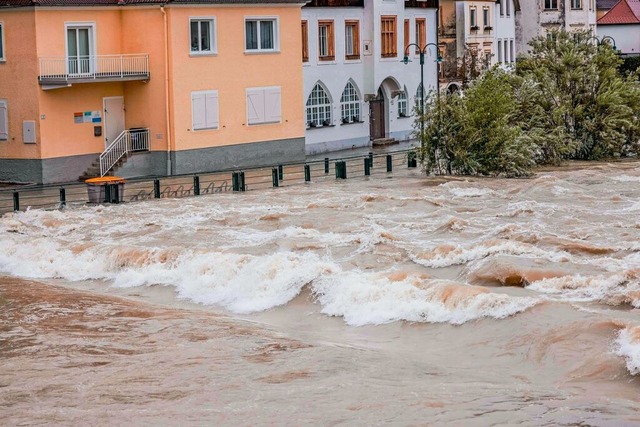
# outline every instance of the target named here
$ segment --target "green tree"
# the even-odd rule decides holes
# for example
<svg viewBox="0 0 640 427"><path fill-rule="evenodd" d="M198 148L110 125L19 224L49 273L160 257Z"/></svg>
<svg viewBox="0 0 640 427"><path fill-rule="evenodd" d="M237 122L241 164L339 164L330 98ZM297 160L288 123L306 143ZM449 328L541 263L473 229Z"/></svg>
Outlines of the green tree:
<svg viewBox="0 0 640 427"><path fill-rule="evenodd" d="M537 148L533 139L523 133L518 123L514 120L517 104L511 76L498 68L493 68L484 73L470 85L462 97L455 95L445 95L435 100L425 108L424 121L425 125L424 134L420 132L421 121L416 122L418 136L421 141L420 159L426 173L471 174L516 176L528 175L535 164L534 155Z"/></svg>
<svg viewBox="0 0 640 427"><path fill-rule="evenodd" d="M618 71L620 61L615 50L607 43L594 43L595 38L589 31L567 32L563 30L550 32L546 37L538 37L531 41L531 53L518 62L517 71L520 81L518 100L519 104L518 120L522 123L522 127L535 141L539 148L537 161L544 163L556 163L563 158L584 159L598 159L623 155L635 145L631 139L637 126L637 83L630 78L623 78Z"/></svg>

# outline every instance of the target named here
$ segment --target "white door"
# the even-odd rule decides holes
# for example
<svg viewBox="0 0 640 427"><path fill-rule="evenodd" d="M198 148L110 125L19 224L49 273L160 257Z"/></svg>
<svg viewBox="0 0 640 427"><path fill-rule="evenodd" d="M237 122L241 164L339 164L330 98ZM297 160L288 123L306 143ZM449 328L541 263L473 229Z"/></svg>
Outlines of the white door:
<svg viewBox="0 0 640 427"><path fill-rule="evenodd" d="M124 99L123 97L108 97L103 99L104 121L105 149L125 130L125 122Z"/></svg>

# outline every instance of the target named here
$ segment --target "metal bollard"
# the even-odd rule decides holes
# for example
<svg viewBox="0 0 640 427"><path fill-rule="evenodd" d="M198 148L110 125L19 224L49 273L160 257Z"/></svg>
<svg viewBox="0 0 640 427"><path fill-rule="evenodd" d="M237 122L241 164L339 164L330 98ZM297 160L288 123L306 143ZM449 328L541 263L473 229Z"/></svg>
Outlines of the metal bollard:
<svg viewBox="0 0 640 427"><path fill-rule="evenodd" d="M13 203L14 211L18 211L20 210L19 197L19 193L16 191L14 191L13 194Z"/></svg>
<svg viewBox="0 0 640 427"><path fill-rule="evenodd" d="M233 172L232 175L232 190L235 192L240 191L239 175L238 172Z"/></svg>
<svg viewBox="0 0 640 427"><path fill-rule="evenodd" d="M283 167L284 166L280 165L278 167L279 180L282 181L284 178Z"/></svg>
<svg viewBox="0 0 640 427"><path fill-rule="evenodd" d="M246 191L245 179L245 175L244 171L240 171L239 174L239 183L240 191L244 192L245 191Z"/></svg>
<svg viewBox="0 0 640 427"><path fill-rule="evenodd" d="M335 162L335 171L336 179L347 179L347 175L346 162L344 161L339 161Z"/></svg>
<svg viewBox="0 0 640 427"><path fill-rule="evenodd" d="M325 174L328 174L329 172L329 158L325 158L324 161L324 170Z"/></svg>
<svg viewBox="0 0 640 427"><path fill-rule="evenodd" d="M369 152L369 157L370 167L373 168L373 152Z"/></svg>
<svg viewBox="0 0 640 427"><path fill-rule="evenodd" d="M305 182L310 182L311 178L311 176L310 165L306 164L304 166Z"/></svg>
<svg viewBox="0 0 640 427"><path fill-rule="evenodd" d="M59 191L60 207L65 207L66 205L66 192L64 188L65 187L61 187Z"/></svg>
<svg viewBox="0 0 640 427"><path fill-rule="evenodd" d="M392 160L392 155L387 155L386 158L386 164L387 172L392 172L393 165Z"/></svg>
<svg viewBox="0 0 640 427"><path fill-rule="evenodd" d="M417 167L416 151L410 151L407 158L408 160L408 168L413 168Z"/></svg>
<svg viewBox="0 0 640 427"><path fill-rule="evenodd" d="M195 175L193 178L193 182L194 182L193 186L194 190L194 195L196 196L200 195L200 185L199 176Z"/></svg>
<svg viewBox="0 0 640 427"><path fill-rule="evenodd" d="M160 190L160 182L158 178L154 179L154 197L158 199L159 198L161 197Z"/></svg>
<svg viewBox="0 0 640 427"><path fill-rule="evenodd" d="M277 168L273 168L272 171L272 181L273 187L278 187L279 185L278 174L278 170Z"/></svg>
<svg viewBox="0 0 640 427"><path fill-rule="evenodd" d="M370 176L371 172L370 171L371 159L369 158L364 158L364 175L366 176Z"/></svg>

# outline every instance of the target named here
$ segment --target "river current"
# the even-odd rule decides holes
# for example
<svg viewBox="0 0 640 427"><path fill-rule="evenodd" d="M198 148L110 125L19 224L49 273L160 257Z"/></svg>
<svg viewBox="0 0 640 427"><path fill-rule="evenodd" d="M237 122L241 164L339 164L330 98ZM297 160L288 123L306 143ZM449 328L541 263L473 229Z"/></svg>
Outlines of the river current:
<svg viewBox="0 0 640 427"><path fill-rule="evenodd" d="M440 178L405 169L388 176L322 182L284 188L104 206L73 206L63 210L32 210L0 216L0 413L5 425L41 424L242 425L572 425L615 426L640 424L640 162L580 165L538 172L532 179Z"/></svg>

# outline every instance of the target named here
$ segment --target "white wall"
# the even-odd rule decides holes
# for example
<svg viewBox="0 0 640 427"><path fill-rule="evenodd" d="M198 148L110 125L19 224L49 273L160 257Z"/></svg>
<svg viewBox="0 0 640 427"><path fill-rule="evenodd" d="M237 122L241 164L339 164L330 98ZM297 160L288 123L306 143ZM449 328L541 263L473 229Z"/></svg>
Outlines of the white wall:
<svg viewBox="0 0 640 427"><path fill-rule="evenodd" d="M640 55L640 24L629 24L625 25L598 25L598 37L601 41L606 36L612 37L615 41L616 47L622 54L631 55Z"/></svg>
<svg viewBox="0 0 640 427"><path fill-rule="evenodd" d="M408 94L408 113L412 113L416 93L420 80L420 69L418 56L412 56L408 64L401 63L404 53L404 18L410 19L410 41L415 42L415 18L427 18L427 42L436 42L435 9L404 8L404 0L366 0L364 8L331 7L302 9L302 20L308 21L309 47L309 61L303 66L304 86L304 106L316 82L321 81L328 90L333 103L332 126L307 129L305 134L307 153L311 154L340 149L365 146L369 145L369 111L368 96L375 96L382 82L389 78L397 83L401 89L406 86ZM387 118L386 129L388 136L400 139L410 138L413 128L413 117L399 119L397 108L398 98L387 93L385 110ZM350 78L354 81L361 96L361 123L342 124L340 120L341 113L340 96ZM380 20L382 15L397 15L397 58L381 58ZM318 61L318 20L334 20L335 48L335 61ZM344 20L360 20L360 60L345 60L344 47ZM436 87L436 55L435 51L425 59L424 76L426 91ZM364 48L364 42L370 42L371 54L367 55Z"/></svg>

